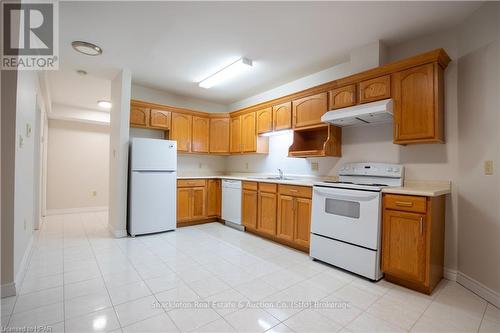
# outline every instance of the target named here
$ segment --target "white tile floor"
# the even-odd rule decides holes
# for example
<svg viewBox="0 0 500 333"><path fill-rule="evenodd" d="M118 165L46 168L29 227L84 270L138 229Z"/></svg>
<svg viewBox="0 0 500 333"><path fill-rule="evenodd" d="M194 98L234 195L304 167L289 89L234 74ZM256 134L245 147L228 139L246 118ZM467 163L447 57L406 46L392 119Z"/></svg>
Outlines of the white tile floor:
<svg viewBox="0 0 500 333"><path fill-rule="evenodd" d="M52 332L81 332L102 331L125 332L322 332L396 332L403 331L426 332L500 332L500 310L454 282L443 281L431 297L381 281L375 284L333 268L310 260L307 255L245 233L214 223L179 229L175 232L145 237L114 239L107 233L105 213L88 213L83 214L51 216L38 233L26 276L18 296L2 299L2 326L16 327L45 325L52 326ZM302 302L320 301L335 307L319 308L306 308Z"/></svg>

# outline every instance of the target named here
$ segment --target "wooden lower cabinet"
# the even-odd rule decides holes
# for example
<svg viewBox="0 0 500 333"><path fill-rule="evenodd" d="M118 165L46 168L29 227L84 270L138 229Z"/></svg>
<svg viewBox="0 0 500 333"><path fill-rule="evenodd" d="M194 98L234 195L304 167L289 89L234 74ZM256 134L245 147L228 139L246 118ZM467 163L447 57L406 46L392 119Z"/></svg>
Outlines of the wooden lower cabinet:
<svg viewBox="0 0 500 333"><path fill-rule="evenodd" d="M294 198L290 196L279 194L278 211L278 224L277 237L284 240L289 241L293 241L294 229Z"/></svg>
<svg viewBox="0 0 500 333"><path fill-rule="evenodd" d="M257 230L264 233L271 235L276 235L276 226L277 204L277 197L276 193L270 193L259 191L258 198L258 219Z"/></svg>
<svg viewBox="0 0 500 333"><path fill-rule="evenodd" d="M387 280L425 293L430 294L441 279L443 274L444 242L445 202L445 196L431 197L425 197L385 194L384 198L382 246L382 269Z"/></svg>
<svg viewBox="0 0 500 333"><path fill-rule="evenodd" d="M177 181L177 226L188 225L206 221L220 217L220 206L221 200L220 179L181 179Z"/></svg>
<svg viewBox="0 0 500 333"><path fill-rule="evenodd" d="M245 227L253 230L257 229L257 217L258 197L257 190L243 189L242 192L242 212L241 216L242 220L242 223Z"/></svg>
<svg viewBox="0 0 500 333"><path fill-rule="evenodd" d="M305 247L309 247L310 241L311 210L312 204L312 200L307 198L295 198L295 215L294 238L293 240L297 245Z"/></svg>
<svg viewBox="0 0 500 333"><path fill-rule="evenodd" d="M221 179L207 179L207 217L219 217L221 214Z"/></svg>

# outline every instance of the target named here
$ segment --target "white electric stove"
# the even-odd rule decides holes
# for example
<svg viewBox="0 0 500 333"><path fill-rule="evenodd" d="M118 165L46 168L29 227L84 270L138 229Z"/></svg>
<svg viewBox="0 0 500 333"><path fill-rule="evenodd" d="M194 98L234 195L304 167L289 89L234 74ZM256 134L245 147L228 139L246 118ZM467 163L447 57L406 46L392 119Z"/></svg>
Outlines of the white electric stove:
<svg viewBox="0 0 500 333"><path fill-rule="evenodd" d="M381 190L388 186L402 186L404 181L404 167L400 165L377 163L350 163L344 165L338 172L338 181L326 181L315 183L313 187L312 217L311 230L310 257L333 265L366 277L372 280L378 280L383 276L380 269L381 231L381 205L382 201Z"/></svg>

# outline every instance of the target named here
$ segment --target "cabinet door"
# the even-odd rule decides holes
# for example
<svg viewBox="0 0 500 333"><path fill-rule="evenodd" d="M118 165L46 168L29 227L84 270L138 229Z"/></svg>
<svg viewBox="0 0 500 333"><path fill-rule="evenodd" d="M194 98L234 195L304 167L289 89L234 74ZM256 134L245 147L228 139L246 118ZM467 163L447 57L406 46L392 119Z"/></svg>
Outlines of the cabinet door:
<svg viewBox="0 0 500 333"><path fill-rule="evenodd" d="M150 114L150 126L156 128L168 130L171 126L171 112L169 111L151 109Z"/></svg>
<svg viewBox="0 0 500 333"><path fill-rule="evenodd" d="M295 100L292 102L293 116L293 123L294 127L301 127L313 125L321 124L321 116L327 112L327 92L311 96L310 96Z"/></svg>
<svg viewBox="0 0 500 333"><path fill-rule="evenodd" d="M393 74L394 106L394 143L409 143L437 139L436 124L436 120L439 114L435 96L435 75L434 64L427 64Z"/></svg>
<svg viewBox="0 0 500 333"><path fill-rule="evenodd" d="M242 224L246 227L253 229L256 229L257 225L257 191L249 190L242 190Z"/></svg>
<svg viewBox="0 0 500 333"><path fill-rule="evenodd" d="M138 107L134 107L132 106L130 110L130 125L135 126L139 126L144 127L149 125L150 111L149 109Z"/></svg>
<svg viewBox="0 0 500 333"><path fill-rule="evenodd" d="M255 152L256 150L257 137L256 132L256 116L255 111L251 113L245 114L241 116L241 136L242 152Z"/></svg>
<svg viewBox="0 0 500 333"><path fill-rule="evenodd" d="M309 247L310 234L311 214L311 209L312 203L311 199L301 198L295 198L295 223L294 242L298 245L305 247Z"/></svg>
<svg viewBox="0 0 500 333"><path fill-rule="evenodd" d="M390 75L384 76L360 82L359 87L359 103L365 103L379 100L386 99L391 97L391 92Z"/></svg>
<svg viewBox="0 0 500 333"><path fill-rule="evenodd" d="M170 139L177 141L177 150L184 152L191 152L191 139L192 121L192 117L193 116L174 112L172 115L172 128L170 134Z"/></svg>
<svg viewBox="0 0 500 333"><path fill-rule="evenodd" d="M274 121L273 129L277 131L279 130L283 130L292 128L292 107L291 102L287 102L277 105L273 106L273 123Z"/></svg>
<svg viewBox="0 0 500 333"><path fill-rule="evenodd" d="M201 153L208 153L209 149L209 120L208 118L193 116L192 119L192 144L191 151Z"/></svg>
<svg viewBox="0 0 500 333"><path fill-rule="evenodd" d="M181 222L190 220L192 216L191 215L192 196L192 192L191 188L177 188L177 221Z"/></svg>
<svg viewBox="0 0 500 333"><path fill-rule="evenodd" d="M234 117L230 119L230 152L232 153L236 153L241 152L241 117Z"/></svg>
<svg viewBox="0 0 500 333"><path fill-rule="evenodd" d="M259 214L258 215L257 229L260 231L270 235L276 235L276 230L277 200L276 193L259 192L258 210Z"/></svg>
<svg viewBox="0 0 500 333"><path fill-rule="evenodd" d="M411 213L388 210L384 210L383 218L382 261L382 270L386 273L396 277L421 283L425 283L426 269L426 249L425 245L426 235L426 229L425 224L426 220L426 216L422 214Z"/></svg>
<svg viewBox="0 0 500 333"><path fill-rule="evenodd" d="M221 193L220 184L220 180L216 179L209 179L207 182L207 216L211 217L216 216L220 216Z"/></svg>
<svg viewBox="0 0 500 333"><path fill-rule="evenodd" d="M210 153L229 153L230 130L229 128L230 118L211 118L210 121Z"/></svg>
<svg viewBox="0 0 500 333"><path fill-rule="evenodd" d="M283 195L279 195L278 204L277 232L277 237L289 241L293 241L294 235L294 214L295 216L294 207L294 197Z"/></svg>
<svg viewBox="0 0 500 333"><path fill-rule="evenodd" d="M271 107L264 109L256 112L257 124L257 132L258 134L270 132L273 130L273 125L272 120L273 112Z"/></svg>
<svg viewBox="0 0 500 333"><path fill-rule="evenodd" d="M192 188L192 218L195 219L202 219L206 217L207 216L206 211L206 188L204 187L196 187Z"/></svg>
<svg viewBox="0 0 500 333"><path fill-rule="evenodd" d="M352 106L356 104L356 85L352 84L347 86L334 89L329 92L329 110L347 107Z"/></svg>

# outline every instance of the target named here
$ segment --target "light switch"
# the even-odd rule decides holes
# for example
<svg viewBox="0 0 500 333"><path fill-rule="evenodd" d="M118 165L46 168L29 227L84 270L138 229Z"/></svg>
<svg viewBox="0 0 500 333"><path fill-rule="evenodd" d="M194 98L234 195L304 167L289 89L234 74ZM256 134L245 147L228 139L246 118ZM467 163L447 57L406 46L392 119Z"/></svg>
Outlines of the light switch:
<svg viewBox="0 0 500 333"><path fill-rule="evenodd" d="M22 135L20 135L19 138L19 148L23 148L24 144L24 139Z"/></svg>
<svg viewBox="0 0 500 333"><path fill-rule="evenodd" d="M249 166L247 161L245 164L245 169L248 170Z"/></svg>
<svg viewBox="0 0 500 333"><path fill-rule="evenodd" d="M198 168L201 169L203 165L201 162L200 163L199 161Z"/></svg>
<svg viewBox="0 0 500 333"><path fill-rule="evenodd" d="M32 128L30 124L26 124L26 136L27 138L31 137L32 132Z"/></svg>
<svg viewBox="0 0 500 333"><path fill-rule="evenodd" d="M319 162L311 162L311 170L314 171L318 171L319 169Z"/></svg>
<svg viewBox="0 0 500 333"><path fill-rule="evenodd" d="M95 197L97 196L97 191L93 190L95 191L92 191L92 196Z"/></svg>
<svg viewBox="0 0 500 333"><path fill-rule="evenodd" d="M484 163L484 171L485 175L493 175L493 161L491 160L486 160Z"/></svg>

